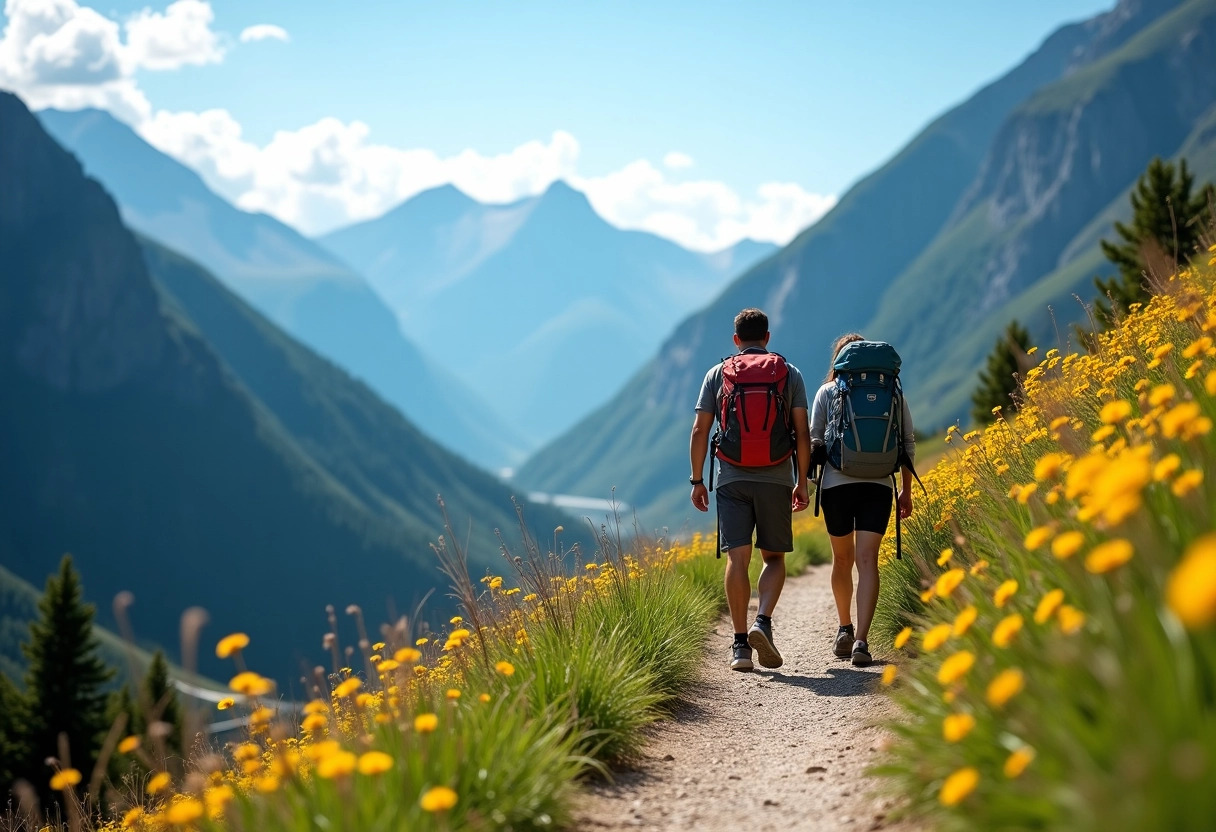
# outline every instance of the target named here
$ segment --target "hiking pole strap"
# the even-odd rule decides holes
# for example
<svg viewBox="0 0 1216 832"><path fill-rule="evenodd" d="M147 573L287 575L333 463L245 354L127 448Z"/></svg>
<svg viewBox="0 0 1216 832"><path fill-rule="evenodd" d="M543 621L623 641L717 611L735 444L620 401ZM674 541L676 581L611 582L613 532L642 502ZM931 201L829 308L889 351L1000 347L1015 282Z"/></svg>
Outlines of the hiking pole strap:
<svg viewBox="0 0 1216 832"><path fill-rule="evenodd" d="M893 496L895 501L896 527L896 559L902 559L902 538L901 533L902 523L900 509L898 501L898 494L897 483L895 474L892 474Z"/></svg>
<svg viewBox="0 0 1216 832"><path fill-rule="evenodd" d="M822 465L814 465L813 469L816 473L814 479L815 489L814 516L818 517L820 514L820 507L822 488L822 479L824 470Z"/></svg>

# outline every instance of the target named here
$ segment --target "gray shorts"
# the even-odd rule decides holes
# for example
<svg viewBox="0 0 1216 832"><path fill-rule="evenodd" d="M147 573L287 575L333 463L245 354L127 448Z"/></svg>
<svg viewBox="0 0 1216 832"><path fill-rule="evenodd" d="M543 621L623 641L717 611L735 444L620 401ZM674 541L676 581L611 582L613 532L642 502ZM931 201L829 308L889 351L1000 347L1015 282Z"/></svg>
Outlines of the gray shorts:
<svg viewBox="0 0 1216 832"><path fill-rule="evenodd" d="M789 552L793 550L792 520L792 486L773 483L746 481L733 481L716 489L716 502L722 550L751 545L754 531L756 548L776 552Z"/></svg>

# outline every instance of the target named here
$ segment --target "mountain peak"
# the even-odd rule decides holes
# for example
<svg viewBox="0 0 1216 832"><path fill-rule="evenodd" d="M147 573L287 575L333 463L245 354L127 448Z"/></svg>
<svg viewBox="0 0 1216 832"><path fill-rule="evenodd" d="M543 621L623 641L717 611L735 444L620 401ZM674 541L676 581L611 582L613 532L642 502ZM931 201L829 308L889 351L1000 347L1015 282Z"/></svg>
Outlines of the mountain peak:
<svg viewBox="0 0 1216 832"><path fill-rule="evenodd" d="M552 182L544 192L539 196L539 200L543 203L572 207L583 206L588 210L592 210L589 201L584 193L576 189L564 180L559 179Z"/></svg>

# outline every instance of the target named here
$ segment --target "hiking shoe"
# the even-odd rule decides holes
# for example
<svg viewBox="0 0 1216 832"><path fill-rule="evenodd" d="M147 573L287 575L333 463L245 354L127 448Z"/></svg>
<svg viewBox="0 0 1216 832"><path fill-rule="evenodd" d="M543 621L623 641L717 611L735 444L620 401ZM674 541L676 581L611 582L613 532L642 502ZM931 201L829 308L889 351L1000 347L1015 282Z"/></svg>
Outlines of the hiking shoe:
<svg viewBox="0 0 1216 832"><path fill-rule="evenodd" d="M743 672L749 672L753 670L754 666L752 660L752 651L749 645L735 643L732 649L732 658L730 666L732 670Z"/></svg>
<svg viewBox="0 0 1216 832"><path fill-rule="evenodd" d="M872 664L872 657L869 651L867 642L862 640L858 640L853 644L852 655L852 665L859 667L866 667Z"/></svg>
<svg viewBox="0 0 1216 832"><path fill-rule="evenodd" d="M852 654L854 635L854 628L852 624L840 626L835 639L834 650L834 655L840 658L848 659Z"/></svg>
<svg viewBox="0 0 1216 832"><path fill-rule="evenodd" d="M771 624L756 619L748 634L748 642L757 652L760 665L766 668L777 668L783 665L783 659L773 642Z"/></svg>

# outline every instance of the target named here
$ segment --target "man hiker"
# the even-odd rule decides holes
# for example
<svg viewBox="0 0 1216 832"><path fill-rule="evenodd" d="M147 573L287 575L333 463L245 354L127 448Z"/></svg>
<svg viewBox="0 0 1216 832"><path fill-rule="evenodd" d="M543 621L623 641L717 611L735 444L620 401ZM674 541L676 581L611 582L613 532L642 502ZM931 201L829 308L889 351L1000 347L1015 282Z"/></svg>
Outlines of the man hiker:
<svg viewBox="0 0 1216 832"><path fill-rule="evenodd" d="M763 668L781 667L783 660L774 643L771 617L785 582L785 553L793 550L791 512L804 510L809 503L807 473L811 453L807 394L802 374L782 357L767 350L770 337L767 317L760 309L748 308L736 315L734 343L739 351L708 370L699 394L690 441L692 504L700 511L709 511L709 495L701 475L710 445L710 428L718 422L712 444L717 458L717 511L721 550L728 553L724 585L734 632L730 669L751 672L753 647ZM747 614L751 588L748 572L753 548L753 532L764 563L758 582L759 606L756 620L748 631Z"/></svg>

